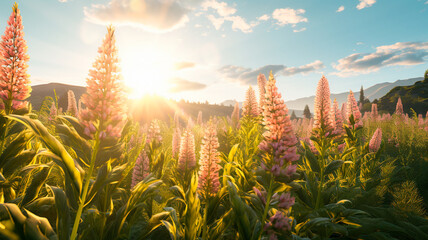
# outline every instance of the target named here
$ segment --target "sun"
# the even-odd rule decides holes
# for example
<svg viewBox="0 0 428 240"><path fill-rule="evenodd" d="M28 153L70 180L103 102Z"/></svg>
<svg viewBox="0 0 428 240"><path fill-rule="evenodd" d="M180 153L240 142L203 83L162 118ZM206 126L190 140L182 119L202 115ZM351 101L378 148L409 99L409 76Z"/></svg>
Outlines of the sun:
<svg viewBox="0 0 428 240"><path fill-rule="evenodd" d="M162 96L167 96L169 88L168 84L168 80L172 78L172 63L167 59L171 59L171 56L165 56L166 54L160 50L155 48L148 48L125 52L121 60L122 69L122 73L126 87L129 89L129 98L140 98L147 94L154 94Z"/></svg>

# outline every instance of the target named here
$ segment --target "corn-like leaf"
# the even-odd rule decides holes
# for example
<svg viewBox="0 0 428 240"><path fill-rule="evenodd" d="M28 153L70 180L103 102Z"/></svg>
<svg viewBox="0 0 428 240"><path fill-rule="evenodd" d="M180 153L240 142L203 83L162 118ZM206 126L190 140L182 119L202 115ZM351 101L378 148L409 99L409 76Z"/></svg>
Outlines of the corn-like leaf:
<svg viewBox="0 0 428 240"><path fill-rule="evenodd" d="M22 123L32 130L35 134L37 136L43 141L50 151L59 156L60 156L64 164L63 171L69 174L73 182L75 189L80 193L82 186L82 182L81 175L79 171L76 167L74 159L70 155L65 149L63 145L54 137L50 134L40 121L31 119L26 116L12 115L6 116L11 119Z"/></svg>

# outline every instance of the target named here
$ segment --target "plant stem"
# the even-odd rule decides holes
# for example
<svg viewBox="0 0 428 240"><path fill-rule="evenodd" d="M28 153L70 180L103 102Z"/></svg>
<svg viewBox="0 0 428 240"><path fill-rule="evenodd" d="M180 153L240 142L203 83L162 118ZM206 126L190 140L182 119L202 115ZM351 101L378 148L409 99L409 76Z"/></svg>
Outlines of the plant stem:
<svg viewBox="0 0 428 240"><path fill-rule="evenodd" d="M0 149L0 153L3 153L3 150L6 139L7 134L9 125L9 119L7 118L5 118L5 122L6 121L4 130L2 134Z"/></svg>
<svg viewBox="0 0 428 240"><path fill-rule="evenodd" d="M73 226L72 233L70 239L71 240L75 240L77 236L77 232L81 216L86 199L88 191L90 181L95 164L95 160L98 153L100 143L99 139L99 135L98 130L95 135L95 145L94 150L92 153L90 166L89 170L85 176L85 184L83 190L81 199L77 213L75 219Z"/></svg>
<svg viewBox="0 0 428 240"><path fill-rule="evenodd" d="M267 196L266 203L264 211L262 218L262 223L261 221L262 227L262 229L263 229L263 224L265 223L268 211L269 208L272 195L273 180L273 176L271 176L270 183L269 182L269 187ZM259 235L260 237L263 231L264 230L261 230Z"/></svg>

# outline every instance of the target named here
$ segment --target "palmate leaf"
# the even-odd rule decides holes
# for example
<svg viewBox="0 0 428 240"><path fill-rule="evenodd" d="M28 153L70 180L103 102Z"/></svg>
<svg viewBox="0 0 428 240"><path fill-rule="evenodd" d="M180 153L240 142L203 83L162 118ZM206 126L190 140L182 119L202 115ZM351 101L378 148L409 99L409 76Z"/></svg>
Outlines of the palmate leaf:
<svg viewBox="0 0 428 240"><path fill-rule="evenodd" d="M333 160L333 161L329 163L326 167L324 171L325 171L324 174L327 175L333 173L343 165L344 161L340 160Z"/></svg>
<svg viewBox="0 0 428 240"><path fill-rule="evenodd" d="M7 115L8 118L22 123L33 131L36 136L40 138L51 152L60 157L64 165L61 166L64 172L70 176L73 185L79 194L82 188L82 183L81 174L76 167L74 159L70 155L65 149L63 145L54 137L48 132L46 128L40 121L31 119L27 116L11 115Z"/></svg>

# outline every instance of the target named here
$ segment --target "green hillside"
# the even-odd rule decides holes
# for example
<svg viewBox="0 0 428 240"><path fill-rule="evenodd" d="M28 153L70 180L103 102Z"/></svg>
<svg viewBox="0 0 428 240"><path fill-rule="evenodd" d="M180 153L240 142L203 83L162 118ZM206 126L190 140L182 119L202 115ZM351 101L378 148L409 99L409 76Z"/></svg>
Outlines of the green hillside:
<svg viewBox="0 0 428 240"><path fill-rule="evenodd" d="M404 86L396 87L389 91L386 95L379 99L378 106L379 111L385 111L390 113L394 113L397 101L400 96L403 104L404 113L410 113L410 108L416 111L416 113L425 115L428 110L428 70L426 70L423 81L417 81L414 85L408 86Z"/></svg>

